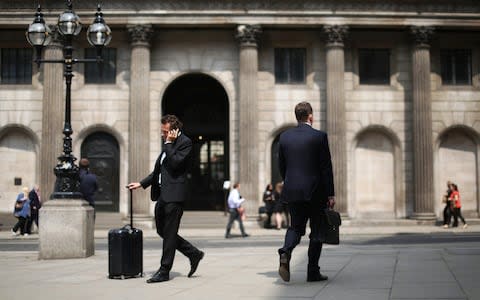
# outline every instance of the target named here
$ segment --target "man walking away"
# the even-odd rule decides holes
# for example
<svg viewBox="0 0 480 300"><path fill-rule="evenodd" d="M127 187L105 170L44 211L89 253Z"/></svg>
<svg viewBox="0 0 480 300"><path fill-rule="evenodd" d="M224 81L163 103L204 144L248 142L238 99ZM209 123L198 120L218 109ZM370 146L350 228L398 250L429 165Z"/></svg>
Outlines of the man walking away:
<svg viewBox="0 0 480 300"><path fill-rule="evenodd" d="M305 233L307 221L310 221L311 232L309 237L307 281L321 281L329 279L320 273L319 260L325 235L324 231L326 226L325 208L335 205L333 174L330 152L326 133L312 128L313 120L313 113L311 105L307 101L296 104L295 115L299 126L290 129L281 134L279 141L279 167L281 176L285 180L281 196L281 200L287 203L291 219L291 223L286 233L283 247L278 250L280 258L279 275L285 281L290 281L290 261L293 249L299 244L301 238Z"/></svg>

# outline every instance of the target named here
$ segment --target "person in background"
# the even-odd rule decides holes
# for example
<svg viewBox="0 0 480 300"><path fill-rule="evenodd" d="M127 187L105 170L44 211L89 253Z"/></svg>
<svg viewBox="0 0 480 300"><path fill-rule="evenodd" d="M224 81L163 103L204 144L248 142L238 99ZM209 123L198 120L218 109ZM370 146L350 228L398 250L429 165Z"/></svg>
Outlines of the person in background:
<svg viewBox="0 0 480 300"><path fill-rule="evenodd" d="M38 185L35 185L29 193L28 197L30 201L31 214L27 227L28 225L28 232L29 232L33 231L31 229L34 222L35 222L38 230L39 226L39 209L41 208L40 189Z"/></svg>
<svg viewBox="0 0 480 300"><path fill-rule="evenodd" d="M450 200L450 198L452 191L452 186L451 188L452 183L451 181L447 181L447 190L443 197L442 202L446 204L445 205L443 212L443 226L444 228L448 228L451 222L451 218L453 213L452 208L452 204Z"/></svg>
<svg viewBox="0 0 480 300"><path fill-rule="evenodd" d="M272 184L268 184L263 194L263 201L265 204L265 209L267 216L267 220L265 221L264 228L271 228L271 219L273 212L274 205L273 190Z"/></svg>
<svg viewBox="0 0 480 300"><path fill-rule="evenodd" d="M18 234L17 232L20 228L20 234L24 236L28 236L29 232L27 226L29 220L30 214L30 201L28 197L28 192L29 190L27 186L22 189L22 193L19 194L16 199L14 209L14 216L19 220L12 229L12 235L17 236Z"/></svg>
<svg viewBox="0 0 480 300"><path fill-rule="evenodd" d="M279 230L282 228L283 219L282 214L284 213L285 209L285 204L281 201L282 184L281 182L277 182L275 186L275 190L273 194L274 196L274 203L275 203L273 211L275 215L276 225L276 229Z"/></svg>
<svg viewBox="0 0 480 300"><path fill-rule="evenodd" d="M242 203L245 199L240 196L239 189L240 185L239 183L235 183L232 190L230 192L228 198L229 216L229 220L226 229L225 238L230 238L230 232L234 221L237 220L239 223L241 233L242 237L248 237L249 235L245 232L242 220L240 213L238 209L240 208Z"/></svg>
<svg viewBox="0 0 480 300"><path fill-rule="evenodd" d="M453 212L454 222L452 227L458 227L458 218L462 219L463 225L464 223L463 228L465 228L468 226L464 218L461 213L461 201L460 196L457 185L452 183L451 185L452 187L451 200L453 207Z"/></svg>
<svg viewBox="0 0 480 300"><path fill-rule="evenodd" d="M86 158L81 158L79 165L80 169L79 173L80 179L80 191L83 195L85 200L95 209L95 193L98 189L97 180L95 174L91 173L89 167L89 160Z"/></svg>

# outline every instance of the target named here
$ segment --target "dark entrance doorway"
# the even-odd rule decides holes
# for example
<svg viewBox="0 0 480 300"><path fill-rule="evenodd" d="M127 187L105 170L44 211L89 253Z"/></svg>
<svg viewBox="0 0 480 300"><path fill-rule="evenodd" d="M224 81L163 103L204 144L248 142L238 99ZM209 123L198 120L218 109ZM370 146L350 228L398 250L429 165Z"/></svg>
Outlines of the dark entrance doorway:
<svg viewBox="0 0 480 300"><path fill-rule="evenodd" d="M83 142L81 148L81 158L85 157L89 159L90 163L90 169L97 177L98 190L95 196L95 209L98 211L119 212L119 145L115 138L110 134L103 132L96 132L89 135Z"/></svg>
<svg viewBox="0 0 480 300"><path fill-rule="evenodd" d="M228 97L222 85L216 80L208 75L196 73L181 76L171 83L165 92L162 101L162 114L176 114L184 124L183 132L191 138L193 143L192 156L192 164L188 178L189 196L185 205L186 210L224 210L224 204L223 181L228 180L229 168L229 140L228 136L229 116L229 110Z"/></svg>

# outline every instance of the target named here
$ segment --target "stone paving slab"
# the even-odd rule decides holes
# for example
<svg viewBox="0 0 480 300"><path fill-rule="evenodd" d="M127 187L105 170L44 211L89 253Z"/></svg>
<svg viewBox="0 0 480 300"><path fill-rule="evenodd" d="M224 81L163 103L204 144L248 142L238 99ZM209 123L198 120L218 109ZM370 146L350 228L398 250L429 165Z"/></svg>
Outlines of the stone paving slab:
<svg viewBox="0 0 480 300"><path fill-rule="evenodd" d="M145 277L125 280L111 280L107 278L108 262L108 251L97 251L96 255L85 259L37 260L37 252L0 252L0 298L9 300L24 299L48 300L57 299L206 299L334 299L342 300L425 299L480 299L478 280L480 271L480 242L464 247L453 244L439 247L414 246L407 249L402 247L388 247L384 249L374 246L325 246L321 260L322 272L331 278L326 282L306 283L306 245L302 244L295 250L291 263L291 282L286 283L279 279L277 272L278 259L272 247L242 247L208 248L197 273L193 278L186 278L190 262L183 255L177 254L169 283L146 284L145 280L158 268L161 250L144 250L144 267ZM13 288L18 282L22 282L22 289Z"/></svg>

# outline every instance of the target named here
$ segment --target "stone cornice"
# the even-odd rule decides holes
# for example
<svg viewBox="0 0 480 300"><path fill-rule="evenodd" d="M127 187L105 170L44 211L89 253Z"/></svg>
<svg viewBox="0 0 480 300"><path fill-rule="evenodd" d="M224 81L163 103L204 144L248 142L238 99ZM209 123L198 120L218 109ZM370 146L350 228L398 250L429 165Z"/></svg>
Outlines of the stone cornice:
<svg viewBox="0 0 480 300"><path fill-rule="evenodd" d="M349 11L369 11L424 12L448 12L471 13L480 13L480 3L476 0L384 0L380 1L376 0L326 0L322 1L314 0L281 0L269 1L247 0L208 0L204 1L192 0L144 0L140 1L124 0L102 0L102 7L105 11L112 10L149 11L154 10L177 11L195 10L199 11L210 10L270 10L274 11L289 10L305 11L320 10ZM29 0L17 0L13 1L5 0L0 0L0 10L7 9L34 9L36 4ZM99 0L84 0L80 1L74 1L73 6L74 10L94 10ZM65 9L64 1L52 0L36 1L41 3L43 8L47 10L56 9Z"/></svg>
<svg viewBox="0 0 480 300"><path fill-rule="evenodd" d="M128 24L147 23L156 26L229 26L230 28L239 24L258 24L265 28L279 26L292 26L317 27L329 24L346 24L352 27L387 27L434 26L438 28L480 29L480 1L476 0L353 0L277 0L273 1L241 0L162 0L144 0L140 1L126 0L103 0L102 8L106 22L112 27L123 27ZM23 0L8 1L0 0L0 26L11 27L23 27L32 22L35 8L31 1ZM74 9L79 15L86 26L93 20L97 0L74 1ZM41 0L46 21L50 24L56 23L58 16L64 9L63 1L53 0Z"/></svg>

